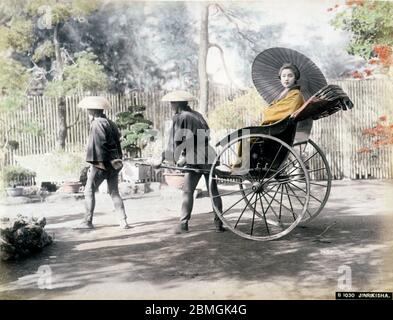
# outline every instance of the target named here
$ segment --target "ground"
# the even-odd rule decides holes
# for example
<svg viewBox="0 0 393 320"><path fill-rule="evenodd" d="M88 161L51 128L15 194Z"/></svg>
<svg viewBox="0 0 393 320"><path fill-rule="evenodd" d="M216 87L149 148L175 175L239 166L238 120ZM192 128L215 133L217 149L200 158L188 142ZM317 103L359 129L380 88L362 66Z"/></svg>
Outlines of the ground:
<svg viewBox="0 0 393 320"><path fill-rule="evenodd" d="M52 203L44 202L25 205L10 205L1 207L2 215L13 216L19 213L26 215L46 216L48 223L46 230L55 236L55 243L36 256L17 262L1 264L0 295L2 299L333 299L336 291L341 291L339 285L348 285L344 289L354 291L393 291L393 236L391 231L393 226L393 181L334 181L330 198L321 215L305 227L298 227L283 239L267 242L248 241L230 232L215 233L212 218L210 199L206 197L196 200L189 234L174 235L172 231L179 217L180 193L167 187L157 191L125 200L125 206L133 229L121 230L117 225L109 196L102 194L98 196L95 219L96 230L90 231L78 231L71 228L82 218L84 209L83 200L65 200Z"/></svg>

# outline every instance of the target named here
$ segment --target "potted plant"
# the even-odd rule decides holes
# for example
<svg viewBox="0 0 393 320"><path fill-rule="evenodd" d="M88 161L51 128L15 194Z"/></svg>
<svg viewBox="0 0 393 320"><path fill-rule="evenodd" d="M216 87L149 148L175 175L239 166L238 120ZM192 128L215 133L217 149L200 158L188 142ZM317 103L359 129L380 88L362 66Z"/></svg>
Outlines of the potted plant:
<svg viewBox="0 0 393 320"><path fill-rule="evenodd" d="M3 171L2 175L3 183L6 187L6 191L8 195L13 197L17 196L21 196L23 193L23 185L31 185L36 175L36 173L20 166L14 165L10 166L6 166Z"/></svg>
<svg viewBox="0 0 393 320"><path fill-rule="evenodd" d="M121 141L121 146L124 152L128 157L133 158L140 158L142 150L146 147L148 143L154 139L154 135L152 129L154 124L149 120L145 119L143 113L147 107L143 106L130 106L127 111L118 113L116 116L116 121L115 121L119 128L122 136Z"/></svg>

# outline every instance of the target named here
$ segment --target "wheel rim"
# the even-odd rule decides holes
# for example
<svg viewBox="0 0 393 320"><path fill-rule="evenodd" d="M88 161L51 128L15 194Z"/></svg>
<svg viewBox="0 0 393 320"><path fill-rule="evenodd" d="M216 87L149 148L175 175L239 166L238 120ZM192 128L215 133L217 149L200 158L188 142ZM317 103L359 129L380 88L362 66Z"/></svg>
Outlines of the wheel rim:
<svg viewBox="0 0 393 320"><path fill-rule="evenodd" d="M264 241L281 238L293 230L302 219L306 211L309 199L309 179L307 170L299 155L287 144L277 138L262 134L251 134L234 139L225 145L216 157L210 172L209 183L210 196L215 213L230 230L244 238L255 240ZM270 146L274 146L275 154L271 156L271 160L263 167L252 167L247 170L233 170L224 174L223 167L229 168L237 156L236 147L240 142L250 141L251 138L254 143L250 145L250 153L253 157L253 147L257 148L258 143L262 144L268 142ZM296 174L289 172L295 167L300 170L302 178L297 183L302 184L298 190L288 183L297 178ZM217 195L222 198L222 212L217 208L213 200ZM212 194L213 182L218 182L218 195ZM288 154L282 162L278 159L285 153ZM258 164L263 162L264 157L258 157Z"/></svg>
<svg viewBox="0 0 393 320"><path fill-rule="evenodd" d="M299 154L306 166L310 180L310 199L308 207L302 220L302 224L310 222L318 216L325 206L328 200L330 193L332 176L329 164L323 152L316 143L310 139L305 142L295 143L292 148Z"/></svg>

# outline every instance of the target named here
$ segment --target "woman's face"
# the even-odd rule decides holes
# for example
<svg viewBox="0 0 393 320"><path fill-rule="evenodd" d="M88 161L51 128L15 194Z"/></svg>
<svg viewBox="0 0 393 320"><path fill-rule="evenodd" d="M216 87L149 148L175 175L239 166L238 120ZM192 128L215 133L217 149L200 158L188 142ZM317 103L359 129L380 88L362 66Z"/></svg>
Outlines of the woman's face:
<svg viewBox="0 0 393 320"><path fill-rule="evenodd" d="M283 69L280 76L281 84L286 88L287 88L291 86L295 83L295 75L293 71L294 70L287 68L289 69Z"/></svg>

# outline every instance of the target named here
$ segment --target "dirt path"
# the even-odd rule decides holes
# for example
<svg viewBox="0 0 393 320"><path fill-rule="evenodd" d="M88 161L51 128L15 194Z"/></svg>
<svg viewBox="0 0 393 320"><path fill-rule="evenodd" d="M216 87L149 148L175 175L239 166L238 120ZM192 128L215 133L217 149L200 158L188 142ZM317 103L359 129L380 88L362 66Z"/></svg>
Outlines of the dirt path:
<svg viewBox="0 0 393 320"><path fill-rule="evenodd" d="M212 217L209 198L197 199L188 234L178 236L172 235L172 229L177 220L180 203L180 194L169 189L162 189L160 193L148 194L142 198L125 200L125 204L133 229L121 231L117 226L109 197L103 194L98 197L94 231L78 231L70 229L83 215L83 201L69 201L58 203L41 203L1 207L8 217L19 213L38 216L45 215L48 221L47 230L55 235L55 242L41 254L17 263L1 264L0 293L1 298L54 299L157 299L293 299L322 298L333 299L340 278L344 271L351 272L352 291L393 291L393 236L391 231L393 226L393 182L374 181L334 182L330 199L321 216L304 228L298 227L288 236L277 241L261 242L244 240L230 232L218 234L213 231ZM329 228L322 240L317 236Z"/></svg>

